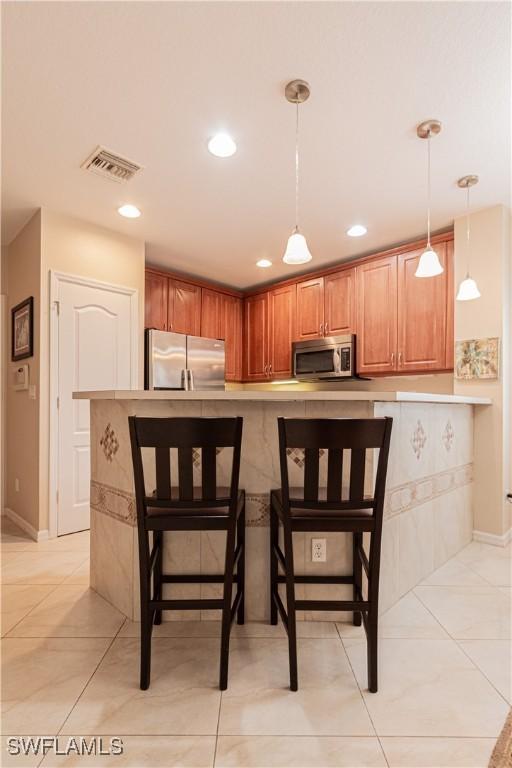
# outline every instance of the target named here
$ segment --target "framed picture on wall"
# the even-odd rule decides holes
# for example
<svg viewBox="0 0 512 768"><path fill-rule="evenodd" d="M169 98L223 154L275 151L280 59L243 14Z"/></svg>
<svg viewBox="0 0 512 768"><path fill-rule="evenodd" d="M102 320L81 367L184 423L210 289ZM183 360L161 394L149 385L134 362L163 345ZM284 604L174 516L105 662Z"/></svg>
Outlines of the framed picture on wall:
<svg viewBox="0 0 512 768"><path fill-rule="evenodd" d="M16 361L33 356L33 297L31 296L11 309L12 347L11 360Z"/></svg>

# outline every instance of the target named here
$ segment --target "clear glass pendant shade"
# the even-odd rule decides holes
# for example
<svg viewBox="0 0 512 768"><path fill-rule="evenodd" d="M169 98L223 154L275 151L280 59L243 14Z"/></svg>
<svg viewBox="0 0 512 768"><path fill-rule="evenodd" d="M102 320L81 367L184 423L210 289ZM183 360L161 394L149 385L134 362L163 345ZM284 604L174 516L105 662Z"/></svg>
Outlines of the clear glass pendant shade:
<svg viewBox="0 0 512 768"><path fill-rule="evenodd" d="M305 237L296 230L289 238L287 244L286 251L283 257L283 261L287 264L296 265L304 264L312 260L312 256L307 245Z"/></svg>
<svg viewBox="0 0 512 768"><path fill-rule="evenodd" d="M428 245L427 248L421 255L415 274L415 276L424 278L433 277L443 273L444 270L435 251Z"/></svg>
<svg viewBox="0 0 512 768"><path fill-rule="evenodd" d="M476 299L481 296L476 281L468 275L460 284L458 290L456 298L457 301L467 301Z"/></svg>

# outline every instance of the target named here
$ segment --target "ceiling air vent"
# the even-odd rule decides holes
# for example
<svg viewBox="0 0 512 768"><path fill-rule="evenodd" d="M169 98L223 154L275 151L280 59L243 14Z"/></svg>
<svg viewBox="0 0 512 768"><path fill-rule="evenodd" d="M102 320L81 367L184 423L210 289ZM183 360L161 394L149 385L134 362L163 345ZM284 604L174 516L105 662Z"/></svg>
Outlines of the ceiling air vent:
<svg viewBox="0 0 512 768"><path fill-rule="evenodd" d="M81 168L88 170L111 180L118 182L124 182L129 180L143 167L136 163L113 153L103 147L98 146L88 158L82 163Z"/></svg>

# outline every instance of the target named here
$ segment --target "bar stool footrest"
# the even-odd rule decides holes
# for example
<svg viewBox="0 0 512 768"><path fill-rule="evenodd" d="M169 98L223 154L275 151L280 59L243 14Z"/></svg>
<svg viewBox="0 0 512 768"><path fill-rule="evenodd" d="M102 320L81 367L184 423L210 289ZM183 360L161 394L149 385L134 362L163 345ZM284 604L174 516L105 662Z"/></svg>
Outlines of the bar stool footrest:
<svg viewBox="0 0 512 768"><path fill-rule="evenodd" d="M327 576L294 575L293 579L296 584L354 584L354 580L352 575L340 576ZM280 583L286 583L286 576L279 574L276 580Z"/></svg>
<svg viewBox="0 0 512 768"><path fill-rule="evenodd" d="M368 611L369 607L368 601L332 600L295 600L295 609L297 610L316 611L360 611L358 612Z"/></svg>

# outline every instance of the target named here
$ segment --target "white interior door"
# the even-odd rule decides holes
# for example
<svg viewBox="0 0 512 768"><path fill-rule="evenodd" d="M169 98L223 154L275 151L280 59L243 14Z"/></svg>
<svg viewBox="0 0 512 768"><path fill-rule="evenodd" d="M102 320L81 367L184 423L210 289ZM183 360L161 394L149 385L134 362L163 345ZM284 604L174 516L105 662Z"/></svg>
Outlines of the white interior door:
<svg viewBox="0 0 512 768"><path fill-rule="evenodd" d="M135 387L133 357L137 332L132 317L132 295L107 286L58 281L58 466L57 489L57 534L62 535L90 528L90 445L89 400L72 400L73 391L128 389Z"/></svg>

